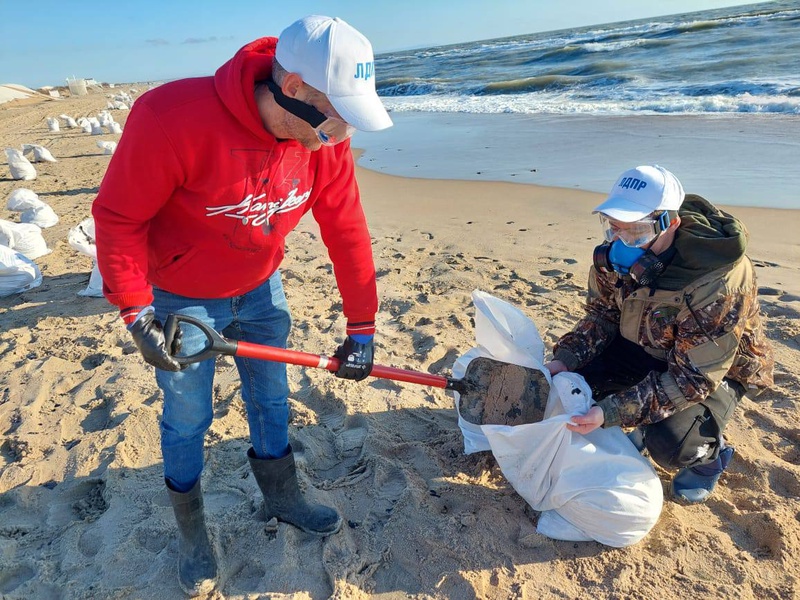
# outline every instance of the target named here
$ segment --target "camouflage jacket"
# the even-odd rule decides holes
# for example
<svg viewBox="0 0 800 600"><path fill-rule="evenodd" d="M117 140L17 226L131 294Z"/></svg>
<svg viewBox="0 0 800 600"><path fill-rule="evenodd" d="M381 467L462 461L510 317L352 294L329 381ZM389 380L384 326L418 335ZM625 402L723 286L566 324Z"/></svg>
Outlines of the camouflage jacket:
<svg viewBox="0 0 800 600"><path fill-rule="evenodd" d="M675 239L676 257L652 288L639 288L630 277L598 272L594 267L590 270L586 315L572 330L558 341L553 354L571 370L579 369L601 353L618 334L637 344L650 354L666 362L667 369L664 373L650 372L638 385L599 400L605 419L604 426L649 424L663 420L692 403L701 402L720 385L724 376L737 381L755 394L771 385L774 362L772 350L765 337L759 307L754 267L744 252L747 234L742 224L698 196L688 195L680 212L682 221Z"/></svg>

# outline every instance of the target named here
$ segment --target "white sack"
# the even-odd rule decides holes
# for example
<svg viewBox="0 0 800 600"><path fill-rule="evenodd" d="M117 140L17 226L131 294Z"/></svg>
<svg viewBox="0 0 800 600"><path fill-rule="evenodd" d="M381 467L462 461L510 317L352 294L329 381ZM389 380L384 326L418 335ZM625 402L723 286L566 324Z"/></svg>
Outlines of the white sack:
<svg viewBox="0 0 800 600"><path fill-rule="evenodd" d="M98 121L101 125L105 127L111 122L113 122L113 118L108 110L103 110L98 113L97 116Z"/></svg>
<svg viewBox="0 0 800 600"><path fill-rule="evenodd" d="M7 296L26 291L39 286L42 282L41 272L33 262L21 254L3 245L0 245L0 297Z"/></svg>
<svg viewBox="0 0 800 600"><path fill-rule="evenodd" d="M49 131L53 132L57 132L60 131L59 122L57 118L49 117L47 117L47 123Z"/></svg>
<svg viewBox="0 0 800 600"><path fill-rule="evenodd" d="M103 297L102 291L103 281L96 262L97 254L95 242L95 227L93 217L88 217L70 230L68 236L68 245L80 253L89 256L93 259L93 266L89 281L87 288L77 294L77 295L92 297Z"/></svg>
<svg viewBox="0 0 800 600"><path fill-rule="evenodd" d="M614 547L624 547L640 541L652 528L659 518L663 502L661 482L648 460L641 456L619 427L597 429L585 436L565 429L571 415L584 414L592 404L591 392L583 377L574 373L561 373L551 378L543 365L543 349L541 339L533 323L513 306L486 293L475 291L472 296L476 309L476 340L479 345L457 360L453 368L453 377L462 377L471 358L482 356L542 370L552 382L544 419L539 422L515 426L471 424L458 416L465 439L465 452L491 450L505 476L517 492L537 511L542 511L537 529L542 534L555 539L575 541L595 541Z"/></svg>
<svg viewBox="0 0 800 600"><path fill-rule="evenodd" d="M15 223L0 219L0 245L3 245L24 255L30 260L34 260L51 252L48 248L42 235L41 230L37 225L26 223Z"/></svg>
<svg viewBox="0 0 800 600"><path fill-rule="evenodd" d="M51 227L57 224L59 220L59 218L52 208L47 204L43 202L42 206L28 209L21 212L20 217L21 223L27 223L36 225L42 229Z"/></svg>
<svg viewBox="0 0 800 600"><path fill-rule="evenodd" d="M14 148L6 148L6 153L10 171L13 179L18 180L23 180L27 181L36 179L37 173L35 167L25 157L21 151Z"/></svg>
<svg viewBox="0 0 800 600"><path fill-rule="evenodd" d="M93 129L93 126L88 120L83 122L80 126L83 133L92 133Z"/></svg>
<svg viewBox="0 0 800 600"><path fill-rule="evenodd" d="M58 117L64 121L65 127L70 128L74 128L78 126L74 118L65 114L63 114Z"/></svg>
<svg viewBox="0 0 800 600"><path fill-rule="evenodd" d="M71 229L68 234L68 245L80 253L96 259L97 255L95 240L95 226L93 217L88 217Z"/></svg>
<svg viewBox="0 0 800 600"><path fill-rule="evenodd" d="M109 128L108 128L110 133L115 134L121 134L122 132L122 128L120 124L116 122L111 122Z"/></svg>
<svg viewBox="0 0 800 600"><path fill-rule="evenodd" d="M102 277L99 271L98 265L94 262L87 287L83 290L78 292L77 295L82 296L99 298L103 297L103 282Z"/></svg>
<svg viewBox="0 0 800 600"><path fill-rule="evenodd" d="M38 194L27 188L18 188L11 193L6 204L8 210L20 212L31 208L35 208L43 205L45 203L38 199Z"/></svg>
<svg viewBox="0 0 800 600"><path fill-rule="evenodd" d="M97 123L92 123L91 128L91 134L94 135L102 135L104 132L102 127L99 122Z"/></svg>
<svg viewBox="0 0 800 600"><path fill-rule="evenodd" d="M40 145L30 144L23 144L22 146L23 154L27 154L32 151L33 157L33 162L57 162L48 149Z"/></svg>
<svg viewBox="0 0 800 600"><path fill-rule="evenodd" d="M15 224L9 221L0 219L0 246L4 246L9 248L14 249L16 243Z"/></svg>
<svg viewBox="0 0 800 600"><path fill-rule="evenodd" d="M117 146L117 142L111 141L98 141L97 146L104 150L103 154L108 155L112 155L115 151Z"/></svg>

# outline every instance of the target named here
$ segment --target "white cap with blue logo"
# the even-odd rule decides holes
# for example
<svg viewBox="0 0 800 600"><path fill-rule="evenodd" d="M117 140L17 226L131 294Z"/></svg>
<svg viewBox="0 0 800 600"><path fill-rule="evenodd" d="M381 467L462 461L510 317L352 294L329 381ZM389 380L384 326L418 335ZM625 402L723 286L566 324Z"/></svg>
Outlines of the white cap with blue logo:
<svg viewBox="0 0 800 600"><path fill-rule="evenodd" d="M367 38L343 20L326 16L310 15L297 21L285 29L279 36L276 51L276 59L287 71L299 74L306 83L325 94L340 116L357 130L376 131L390 127L392 122L376 92L374 73L374 59L372 47Z"/></svg>
<svg viewBox="0 0 800 600"><path fill-rule="evenodd" d="M640 220L657 211L677 211L683 202L685 195L682 185L675 175L658 165L644 165L624 172L615 183L607 199L594 209L593 213L601 213L620 222L632 222Z"/></svg>

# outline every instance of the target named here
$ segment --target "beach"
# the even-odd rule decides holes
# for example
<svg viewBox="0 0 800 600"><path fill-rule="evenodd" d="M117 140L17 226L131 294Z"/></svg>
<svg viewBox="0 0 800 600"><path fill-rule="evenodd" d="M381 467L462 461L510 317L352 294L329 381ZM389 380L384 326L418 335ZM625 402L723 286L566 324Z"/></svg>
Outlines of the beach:
<svg viewBox="0 0 800 600"><path fill-rule="evenodd" d="M737 453L709 502L691 507L669 499L670 473L658 468L666 498L659 522L639 544L618 549L591 542L554 541L535 532L538 516L510 486L490 453L465 454L452 395L443 390L382 380L343 381L322 370L289 366L291 437L306 495L336 507L346 521L340 533L321 539L284 524L267 525L260 512L261 496L247 463L248 431L233 359L218 358L214 394L215 419L208 434L203 486L209 530L220 555L221 579L213 599L388 600L413 599L665 598L800 599L800 278L797 210L722 205L743 220L750 233L749 255L756 264L766 331L776 353L775 387L759 396L743 400L725 434ZM93 263L66 243L69 230L87 217L110 158L97 147L97 139L119 141L119 135L92 136L75 129L48 132L46 117L96 115L108 102L101 93L55 101L33 99L0 103L0 141L5 149L27 143L45 145L59 162L38 164L36 181L12 181L7 165L0 166L0 219L19 219L4 203L14 189L31 188L60 215L58 224L42 232L52 252L36 260L45 280L39 288L0 299L0 595L1 599L182 599L176 576L176 526L164 484L159 443L160 391L114 308L102 298L82 297ZM372 237L378 280L376 364L447 375L455 360L475 345L473 290L483 290L515 305L535 322L548 348L581 317L591 253L601 234L593 208L605 197L592 188L558 187L471 178L402 177L391 174L392 158L374 155L381 134L360 149L357 175ZM344 337L345 323L330 261L310 214L288 238L282 273L293 320L290 348L330 355ZM646 132L646 117L624 120L628 136ZM569 120L569 129L593 130L591 118ZM609 187L620 169L615 163L605 175ZM670 117L687 130L693 126L690 118ZM396 141L397 155L417 151ZM126 111L113 110L114 119L124 126Z"/></svg>

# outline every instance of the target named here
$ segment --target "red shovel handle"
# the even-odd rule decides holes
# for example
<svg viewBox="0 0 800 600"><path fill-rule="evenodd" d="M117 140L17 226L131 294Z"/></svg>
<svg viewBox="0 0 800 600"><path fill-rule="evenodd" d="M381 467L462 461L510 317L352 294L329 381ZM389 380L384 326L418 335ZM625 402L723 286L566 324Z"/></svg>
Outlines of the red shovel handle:
<svg viewBox="0 0 800 600"><path fill-rule="evenodd" d="M203 322L193 317L177 314L169 314L164 327L166 348L172 348L172 341L181 322L187 323L200 329L207 336L207 342L204 348L192 355L172 357L182 366L202 361L220 354L271 361L324 369L333 372L337 371L341 363L338 358L246 342L227 339ZM369 376L448 389L452 389L453 381L443 376L379 365L374 365Z"/></svg>

